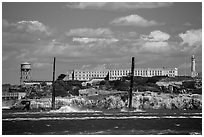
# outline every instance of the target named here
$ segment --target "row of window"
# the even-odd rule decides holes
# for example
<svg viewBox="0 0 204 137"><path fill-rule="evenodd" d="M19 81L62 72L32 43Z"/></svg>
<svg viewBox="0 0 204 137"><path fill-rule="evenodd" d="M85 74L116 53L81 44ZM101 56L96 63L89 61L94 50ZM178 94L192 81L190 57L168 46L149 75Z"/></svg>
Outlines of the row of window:
<svg viewBox="0 0 204 137"><path fill-rule="evenodd" d="M114 71L110 71L110 74L113 75L127 75L131 72L128 70L116 70ZM94 74L106 74L109 72L85 72L87 73L83 72L75 72L76 76L77 74L79 75L86 76L84 75L88 76L92 76ZM148 71L146 70L135 70L134 74L135 73L137 75L148 75ZM149 73L151 75L161 75L162 73L162 71L161 70L155 71L157 70L150 70ZM172 73L174 73L173 71Z"/></svg>
<svg viewBox="0 0 204 137"><path fill-rule="evenodd" d="M138 71L140 70L136 71L134 71L134 75L136 76L139 75L137 76L143 75L147 75L145 76L150 75L162 75L162 71L158 70L159 71L154 70L156 71L152 70L153 71L150 70L148 75L148 71L146 70L141 71L143 70ZM122 76L127 75L131 72L127 71L114 71L116 72L112 72L111 75L121 75Z"/></svg>
<svg viewBox="0 0 204 137"><path fill-rule="evenodd" d="M103 71L102 73L101 71L97 72L87 71L88 72L84 71L74 71L75 74L91 74L89 73L94 74L104 74L108 72Z"/></svg>
<svg viewBox="0 0 204 137"><path fill-rule="evenodd" d="M91 75L92 74L87 75L89 74L85 75L75 75L75 77L105 77L106 75L93 74Z"/></svg>
<svg viewBox="0 0 204 137"><path fill-rule="evenodd" d="M109 71L110 78L111 80L112 76L114 77L118 77L125 76L129 75L130 71L131 70L110 70L108 71L100 71L96 72L88 71L78 71L74 72L74 77L77 79L81 79L83 80L88 79L92 77L106 77ZM165 75L174 76L176 75L174 70L170 70L166 72L164 72L161 70L135 70L134 72L134 76L160 76ZM71 78L72 76L73 75L68 76Z"/></svg>
<svg viewBox="0 0 204 137"><path fill-rule="evenodd" d="M85 72L87 71L76 71L73 73L78 74L106 74L109 72L107 71L99 71L95 72L89 71ZM130 71L130 70L113 70L109 71L111 73L109 74L118 75L116 74L121 75L127 74L126 75L131 72ZM139 73L139 72L143 73L141 72L145 73L146 72L147 73L149 71L150 75L152 73L162 73L162 71L160 70L136 70L135 69L134 73ZM174 71L169 71L169 73L174 73Z"/></svg>
<svg viewBox="0 0 204 137"><path fill-rule="evenodd" d="M76 78L87 78L87 79L91 77L105 77L108 75L102 75L96 74L98 75L94 74L96 75L91 74L93 75L75 75ZM135 73L134 76L148 76L147 72L142 72L144 73L140 72L142 73ZM161 73L151 73L148 75L155 76L160 76L163 74ZM112 76L117 76L115 77L120 76L118 77L123 76L127 76L127 74L123 74L125 75L109 75Z"/></svg>
<svg viewBox="0 0 204 137"><path fill-rule="evenodd" d="M169 73L175 73L175 71L171 70L173 71L169 71Z"/></svg>

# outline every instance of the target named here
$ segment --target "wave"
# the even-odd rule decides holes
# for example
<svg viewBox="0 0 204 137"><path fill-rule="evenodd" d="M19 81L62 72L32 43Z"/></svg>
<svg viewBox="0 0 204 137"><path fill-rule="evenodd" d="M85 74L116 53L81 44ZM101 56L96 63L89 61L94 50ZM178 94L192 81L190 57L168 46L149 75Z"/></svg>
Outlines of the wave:
<svg viewBox="0 0 204 137"><path fill-rule="evenodd" d="M105 115L112 115L116 112L110 111L111 112L107 111L101 111L89 109L80 109L73 107L67 106L63 106L65 107L62 107L58 110L45 111L39 112L15 112L7 113L7 115L27 115L40 114L44 115L42 114L50 114L55 113L53 114L62 113L73 114L75 113L80 114L80 113L84 115L88 115L92 113L92 115L95 114L100 115L98 114ZM159 115L160 113L151 112L149 113L146 111L141 110L137 109L133 110L122 109L119 111L117 111L117 115L125 115L125 113L127 113L131 112L132 114L141 115ZM190 116L195 115L193 116L202 115L202 113L180 113L180 115ZM163 113L161 114L168 115L168 113L167 113ZM178 113L173 113L173 115L175 115Z"/></svg>
<svg viewBox="0 0 204 137"><path fill-rule="evenodd" d="M139 109L129 110L129 109L125 107L123 108L119 111L124 112L146 112L146 111Z"/></svg>
<svg viewBox="0 0 204 137"><path fill-rule="evenodd" d="M152 129L148 130L121 130L123 129L117 130L119 129L115 130L113 130L107 129L109 130L94 131L90 131L78 132L77 135L114 135L116 134L125 135L123 134L128 135L180 135L184 134L187 135L202 135L202 132L195 132L194 130L194 132L183 130L178 130L180 131L176 130L169 129L163 130L156 130Z"/></svg>
<svg viewBox="0 0 204 137"><path fill-rule="evenodd" d="M27 120L31 121L48 120L84 120L101 119L122 119L120 120L125 119L162 119L160 118L167 119L189 119L187 118L195 119L202 118L202 116L127 116L129 117L125 116L116 116L118 117L114 116L98 116L96 117L48 117L32 118L11 118L1 119L4 121L23 121Z"/></svg>
<svg viewBox="0 0 204 137"><path fill-rule="evenodd" d="M84 112L88 113L91 112L89 113L97 112L101 112L103 111L98 111L90 109L82 108L80 108L76 106L62 106L60 109L56 110L51 110L50 113L65 113L74 112L83 113Z"/></svg>

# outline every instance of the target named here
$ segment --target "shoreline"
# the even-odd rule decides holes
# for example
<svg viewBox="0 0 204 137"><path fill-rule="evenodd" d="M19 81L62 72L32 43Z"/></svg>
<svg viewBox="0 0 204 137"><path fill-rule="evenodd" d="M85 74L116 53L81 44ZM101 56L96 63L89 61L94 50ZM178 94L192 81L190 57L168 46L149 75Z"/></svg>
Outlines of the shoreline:
<svg viewBox="0 0 204 137"><path fill-rule="evenodd" d="M155 92L136 92L136 95L133 96L132 105L132 110L164 110L198 110L202 110L202 95L196 94L171 94L161 93L159 94ZM127 99L122 98L122 96L118 95L96 95L94 96L90 96L86 97L80 96L69 97L69 98L56 97L56 107L59 111L60 110L69 112L87 110L91 109L95 110L123 110L121 109L127 110ZM51 98L44 98L40 99L29 99L31 103L30 106L31 110L38 109L41 111L46 110L51 110ZM17 109L15 110L21 109L22 105L21 106L20 101L17 101L19 102L14 105L13 104L13 109ZM66 106L71 108L67 110ZM64 107L66 108L63 110L63 106Z"/></svg>

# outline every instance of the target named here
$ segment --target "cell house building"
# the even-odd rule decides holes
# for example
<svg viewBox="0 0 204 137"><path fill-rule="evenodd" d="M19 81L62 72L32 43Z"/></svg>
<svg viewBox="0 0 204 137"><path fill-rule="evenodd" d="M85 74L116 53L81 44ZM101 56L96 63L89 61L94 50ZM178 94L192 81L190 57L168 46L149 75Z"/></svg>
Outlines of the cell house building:
<svg viewBox="0 0 204 137"><path fill-rule="evenodd" d="M90 70L86 70L80 69L82 70L71 70L68 72L67 73L67 79L70 80L88 81L93 79L96 78L104 78L108 76L108 79L111 80L115 80L119 79L124 76L128 76L130 73L130 69L103 69L95 70L97 69ZM178 69L176 68L135 68L134 71L134 76L150 77L155 76L166 76L173 77L178 76Z"/></svg>

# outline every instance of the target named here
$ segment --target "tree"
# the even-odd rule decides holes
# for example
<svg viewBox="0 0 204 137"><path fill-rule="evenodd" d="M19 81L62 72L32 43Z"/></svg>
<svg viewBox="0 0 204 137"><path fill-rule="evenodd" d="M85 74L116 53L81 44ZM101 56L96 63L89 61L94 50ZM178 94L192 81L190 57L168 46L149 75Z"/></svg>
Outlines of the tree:
<svg viewBox="0 0 204 137"><path fill-rule="evenodd" d="M129 91L129 85L130 87L129 82L126 81L116 80L114 83L113 88L120 91Z"/></svg>
<svg viewBox="0 0 204 137"><path fill-rule="evenodd" d="M68 96L68 93L65 87L66 86L64 82L65 81L60 80L56 80L54 84L55 92L55 96L59 96L63 97Z"/></svg>
<svg viewBox="0 0 204 137"><path fill-rule="evenodd" d="M70 94L74 96L79 96L79 87L75 86L74 87L73 85L72 90L69 91Z"/></svg>

